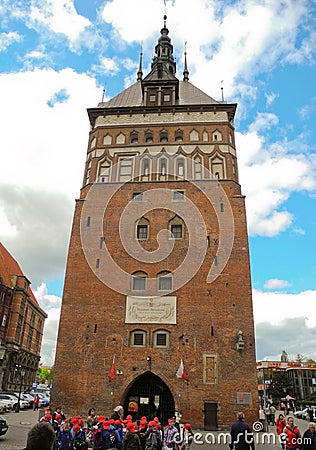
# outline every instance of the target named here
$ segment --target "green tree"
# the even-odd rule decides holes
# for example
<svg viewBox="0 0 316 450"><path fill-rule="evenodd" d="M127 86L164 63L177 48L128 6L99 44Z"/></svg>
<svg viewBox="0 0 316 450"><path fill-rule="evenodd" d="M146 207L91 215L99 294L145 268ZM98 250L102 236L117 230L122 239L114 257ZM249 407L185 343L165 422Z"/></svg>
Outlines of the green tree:
<svg viewBox="0 0 316 450"><path fill-rule="evenodd" d="M272 377L271 382L269 386L269 393L272 397L274 401L279 400L284 397L288 394L290 394L289 390L291 390L291 389L288 378L286 372L285 372L279 371L281 372L275 372Z"/></svg>

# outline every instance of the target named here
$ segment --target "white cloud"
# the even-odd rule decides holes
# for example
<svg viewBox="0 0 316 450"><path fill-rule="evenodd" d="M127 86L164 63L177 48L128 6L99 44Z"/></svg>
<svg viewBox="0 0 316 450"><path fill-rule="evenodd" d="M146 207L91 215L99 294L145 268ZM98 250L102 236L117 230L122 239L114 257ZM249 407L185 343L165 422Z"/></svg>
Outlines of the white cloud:
<svg viewBox="0 0 316 450"><path fill-rule="evenodd" d="M308 23L308 11L311 6L307 0L300 1L286 0L282 3L269 0L263 0L259 5L250 0L244 0L238 3L222 5L202 0L196 0L192 9L192 0L177 0L167 3L167 25L176 50L178 54L183 52L184 41L188 41L187 49L189 66L193 83L209 94L220 97L220 80L225 79L225 95L229 97L238 94L254 97L256 89L250 87L250 82L259 72L266 72L276 63L281 66L284 62L296 63L309 62L313 51L315 38L312 25ZM135 3L128 0L113 0L105 5L102 16L105 21L112 24L125 42L144 41L144 58L151 54L154 43L157 39L157 32L162 26L162 2L158 0L138 0L136 9ZM301 33L305 33L304 39L299 40Z"/></svg>
<svg viewBox="0 0 316 450"><path fill-rule="evenodd" d="M254 308L254 313L255 323L269 322L274 325L279 325L284 319L293 319L299 316L306 319L306 326L312 328L316 328L316 318L311 312L315 306L316 300L316 291L310 290L305 291L295 294L280 292L263 292L259 290L253 290Z"/></svg>
<svg viewBox="0 0 316 450"><path fill-rule="evenodd" d="M48 315L48 317L45 321L43 338L41 352L41 363L44 365L53 365L55 357L56 345L60 314L61 298L57 296L48 294L48 291L45 283L43 283L33 292L38 301L40 305L45 311Z"/></svg>
<svg viewBox="0 0 316 450"><path fill-rule="evenodd" d="M280 355L284 348L290 356L302 353L308 357L316 360L316 351L315 347L316 331L316 317L311 313L315 310L316 296L316 291L310 290L300 292L296 294L283 293L279 292L264 292L257 290L253 290L253 305L256 336L256 345L257 359L265 359L280 360Z"/></svg>
<svg viewBox="0 0 316 450"><path fill-rule="evenodd" d="M32 6L30 10L30 20L42 24L49 28L54 32L66 35L70 42L73 43L77 40L82 32L90 25L90 21L86 18L78 14L77 13L74 5L73 0L41 0L39 6Z"/></svg>
<svg viewBox="0 0 316 450"><path fill-rule="evenodd" d="M264 288L267 289L271 290L276 289L282 289L286 287L290 286L290 284L288 281L275 278L273 278L268 280L267 280L264 285Z"/></svg>
<svg viewBox="0 0 316 450"><path fill-rule="evenodd" d="M21 41L22 40L22 36L19 34L15 32L10 32L6 33L0 33L0 51L5 51L12 43Z"/></svg>
<svg viewBox="0 0 316 450"><path fill-rule="evenodd" d="M86 112L87 105L96 106L100 96L94 80L86 75L79 75L69 68L61 71L37 70L33 71L5 74L0 74L0 93L2 104L0 111L0 120L5 133L0 133L0 146L2 150L2 167L11 168L2 173L0 185L0 213L4 220L0 224L0 238L17 259L32 282L36 284L49 278L63 275L69 233L74 200L78 196L82 181L89 127L89 122ZM16 109L17 103L24 106ZM24 86L18 91L16 86Z"/></svg>
<svg viewBox="0 0 316 450"><path fill-rule="evenodd" d="M248 226L250 234L255 235L275 236L292 225L294 218L291 212L285 210L285 203L293 191L315 193L316 186L315 159L314 153L304 154L304 141L299 137L291 143L286 139L269 144L269 130L278 124L278 119L276 115L268 113L258 113L256 118L245 133L236 132L236 144L238 151L238 158L240 181L246 196L248 219ZM296 148L296 153L292 153L292 148ZM302 153L298 153L297 149L301 149Z"/></svg>
<svg viewBox="0 0 316 450"><path fill-rule="evenodd" d="M265 93L266 102L266 106L267 108L271 106L274 103L275 99L279 96L275 93Z"/></svg>

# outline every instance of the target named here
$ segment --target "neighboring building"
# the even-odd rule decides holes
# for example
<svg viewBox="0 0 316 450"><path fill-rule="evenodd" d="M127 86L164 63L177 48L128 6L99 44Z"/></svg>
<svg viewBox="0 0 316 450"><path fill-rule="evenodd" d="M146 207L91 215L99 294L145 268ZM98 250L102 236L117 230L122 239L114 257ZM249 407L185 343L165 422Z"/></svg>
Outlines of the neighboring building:
<svg viewBox="0 0 316 450"><path fill-rule="evenodd" d="M260 395L264 395L264 382L265 384L266 395L269 396L269 385L273 377L276 372L285 372L288 380L288 386L286 392L284 392L284 396L289 395L296 399L296 403L307 402L316 402L316 363L293 361L257 361L258 389Z"/></svg>
<svg viewBox="0 0 316 450"><path fill-rule="evenodd" d="M143 415L151 417L157 413L163 423L177 412L194 426L211 430L232 424L239 410L244 410L250 423L258 419L257 385L252 301L245 202L239 186L233 121L237 105L215 100L190 83L186 60L182 82L177 77L172 45L165 23L156 47L151 72L143 79L141 58L137 82L110 100L88 110L91 125L82 190L76 204L69 250L54 370L52 405L60 403L67 414L85 413L91 405L107 417L119 403L135 420ZM169 229L169 237L161 238L159 250L157 239L159 230Z"/></svg>
<svg viewBox="0 0 316 450"><path fill-rule="evenodd" d="M32 384L36 379L40 357L40 352L43 333L44 322L47 315L40 307L30 287L30 282L23 273L18 263L3 245L4 244L0 243L0 352L0 389L3 391L16 391L30 389Z"/></svg>

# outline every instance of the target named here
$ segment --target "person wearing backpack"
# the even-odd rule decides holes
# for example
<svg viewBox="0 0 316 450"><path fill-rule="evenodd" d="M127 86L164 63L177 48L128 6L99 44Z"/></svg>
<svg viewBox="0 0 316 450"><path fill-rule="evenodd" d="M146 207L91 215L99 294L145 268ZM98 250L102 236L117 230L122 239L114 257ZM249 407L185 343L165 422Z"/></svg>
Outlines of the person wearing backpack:
<svg viewBox="0 0 316 450"><path fill-rule="evenodd" d="M137 424L130 421L127 425L127 432L123 439L122 448L122 450L142 450L142 449L139 437L136 433L138 429Z"/></svg>
<svg viewBox="0 0 316 450"><path fill-rule="evenodd" d="M147 438L145 442L145 450L161 450L162 448L162 443L158 433L156 429L156 422L151 420L148 424Z"/></svg>
<svg viewBox="0 0 316 450"><path fill-rule="evenodd" d="M110 425L109 421L98 422L98 426L93 432L92 438L91 440L93 444L93 449L96 450L107 450L109 449L111 444L109 431L110 429ZM99 419L100 421L100 417L99 415Z"/></svg>
<svg viewBox="0 0 316 450"><path fill-rule="evenodd" d="M58 450L73 450L73 438L71 433L70 430L69 422L65 421L57 435L55 448Z"/></svg>
<svg viewBox="0 0 316 450"><path fill-rule="evenodd" d="M75 424L72 429L73 439L73 449L76 450L88 450L88 445L86 441L86 437L85 433L82 428L79 424Z"/></svg>

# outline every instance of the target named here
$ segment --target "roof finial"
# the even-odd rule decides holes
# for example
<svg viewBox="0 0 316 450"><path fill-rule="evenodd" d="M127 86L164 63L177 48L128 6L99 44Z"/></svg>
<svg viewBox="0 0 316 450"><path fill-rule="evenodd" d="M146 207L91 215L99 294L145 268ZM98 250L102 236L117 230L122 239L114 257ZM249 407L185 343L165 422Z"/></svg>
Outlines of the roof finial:
<svg viewBox="0 0 316 450"><path fill-rule="evenodd" d="M164 0L164 18L163 16L164 22L164 28L166 28L166 21L167 17L166 10L166 0Z"/></svg>
<svg viewBox="0 0 316 450"><path fill-rule="evenodd" d="M142 55L143 57L142 48L142 41L141 43L141 48L139 64L139 68L137 74L137 81L141 81L142 79L143 74L142 69Z"/></svg>
<svg viewBox="0 0 316 450"><path fill-rule="evenodd" d="M183 81L188 81L189 79L189 72L187 66L187 55L186 50L187 40L185 43L184 60L184 66L183 77Z"/></svg>
<svg viewBox="0 0 316 450"><path fill-rule="evenodd" d="M221 88L222 102L224 102L224 91L223 84L223 80L221 80Z"/></svg>

